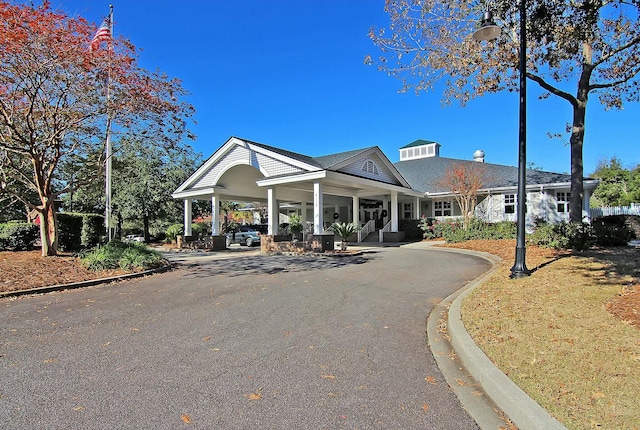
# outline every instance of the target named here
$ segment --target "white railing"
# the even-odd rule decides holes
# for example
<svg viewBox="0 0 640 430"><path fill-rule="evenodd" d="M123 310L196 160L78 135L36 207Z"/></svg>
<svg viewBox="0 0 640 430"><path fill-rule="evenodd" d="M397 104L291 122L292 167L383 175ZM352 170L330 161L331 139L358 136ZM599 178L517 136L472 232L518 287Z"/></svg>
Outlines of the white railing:
<svg viewBox="0 0 640 430"><path fill-rule="evenodd" d="M362 242L371 232L375 231L375 221L373 220L369 220L358 232L358 242Z"/></svg>
<svg viewBox="0 0 640 430"><path fill-rule="evenodd" d="M391 219L383 228L379 230L379 242L382 243L384 242L384 233L387 232L391 232Z"/></svg>
<svg viewBox="0 0 640 430"><path fill-rule="evenodd" d="M590 213L591 219L599 217L607 216L622 215L640 215L640 204L633 203L629 206L623 207L613 207L591 208Z"/></svg>

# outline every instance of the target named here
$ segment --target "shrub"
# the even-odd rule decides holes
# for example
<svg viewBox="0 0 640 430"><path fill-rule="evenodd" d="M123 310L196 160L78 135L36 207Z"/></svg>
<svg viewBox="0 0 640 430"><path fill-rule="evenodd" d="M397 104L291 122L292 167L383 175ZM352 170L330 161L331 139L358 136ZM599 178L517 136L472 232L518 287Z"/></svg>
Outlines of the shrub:
<svg viewBox="0 0 640 430"><path fill-rule="evenodd" d="M145 270L162 266L164 261L160 253L147 247L146 245L137 242L125 243L118 241L111 241L105 245L84 253L81 257L82 263L90 270L100 270L121 268L127 270Z"/></svg>
<svg viewBox="0 0 640 430"><path fill-rule="evenodd" d="M419 224L422 220L418 220L412 219L410 220L404 219L399 221L399 230L405 232L405 240L419 240L424 238L423 230Z"/></svg>
<svg viewBox="0 0 640 430"><path fill-rule="evenodd" d="M170 226L169 226L166 231L166 237L168 241L175 242L176 240L178 235L182 235L184 230L184 228L182 224L174 224Z"/></svg>
<svg viewBox="0 0 640 430"><path fill-rule="evenodd" d="M78 251L83 248L81 242L83 218L82 214L68 213L59 213L56 214L58 229L58 249L65 251Z"/></svg>
<svg viewBox="0 0 640 430"><path fill-rule="evenodd" d="M82 214L81 243L82 248L90 248L99 244L102 236L106 234L106 229L104 225L104 216L95 214Z"/></svg>
<svg viewBox="0 0 640 430"><path fill-rule="evenodd" d="M544 221L538 220L536 223L534 232L528 236L528 241L533 245L545 248L562 249L566 249L568 246L569 240L559 227L559 225L550 224Z"/></svg>
<svg viewBox="0 0 640 430"><path fill-rule="evenodd" d="M595 239L593 229L591 225L582 221L581 223L568 223L566 226L566 233L569 240L569 248L580 251L591 248L595 242Z"/></svg>
<svg viewBox="0 0 640 430"><path fill-rule="evenodd" d="M448 243L454 243L471 240L509 239L515 238L516 234L516 224L512 222L489 223L476 219L472 219L465 230L462 222L456 221L445 221L434 225L434 234L441 230L441 235Z"/></svg>
<svg viewBox="0 0 640 430"><path fill-rule="evenodd" d="M10 221L10 222L4 224L0 224L0 250L9 250L16 251L33 249L40 235L40 231L39 226L30 223Z"/></svg>
<svg viewBox="0 0 640 430"><path fill-rule="evenodd" d="M418 228L422 231L422 239L432 239L437 238L442 236L436 234L436 228L434 220L423 216L417 223Z"/></svg>
<svg viewBox="0 0 640 430"><path fill-rule="evenodd" d="M538 220L534 232L527 238L530 243L541 247L557 249L568 249L583 250L592 246L594 242L594 237L591 225L584 223L568 223L564 221L557 224L549 224L544 221Z"/></svg>
<svg viewBox="0 0 640 430"><path fill-rule="evenodd" d="M207 235L209 227L208 223L202 222L198 222L200 223L192 223L192 235L197 236L195 235L202 236Z"/></svg>
<svg viewBox="0 0 640 430"><path fill-rule="evenodd" d="M624 246L630 241L636 238L636 233L628 226L624 216L610 216L598 218L592 221L593 229L596 243L600 246Z"/></svg>

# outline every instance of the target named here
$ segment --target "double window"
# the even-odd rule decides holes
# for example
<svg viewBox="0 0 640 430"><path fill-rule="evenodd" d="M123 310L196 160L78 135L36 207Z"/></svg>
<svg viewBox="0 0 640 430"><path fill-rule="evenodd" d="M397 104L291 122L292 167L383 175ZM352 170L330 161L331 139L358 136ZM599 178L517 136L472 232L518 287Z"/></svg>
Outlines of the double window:
<svg viewBox="0 0 640 430"><path fill-rule="evenodd" d="M516 195L514 194L505 194L504 197L504 208L505 214L514 214L516 211Z"/></svg>
<svg viewBox="0 0 640 430"><path fill-rule="evenodd" d="M560 213L568 213L569 211L570 193L568 192L557 192L556 194L557 208L557 212Z"/></svg>
<svg viewBox="0 0 640 430"><path fill-rule="evenodd" d="M435 201L434 204L434 216L437 217L451 216L452 215L451 206L451 202L449 201Z"/></svg>

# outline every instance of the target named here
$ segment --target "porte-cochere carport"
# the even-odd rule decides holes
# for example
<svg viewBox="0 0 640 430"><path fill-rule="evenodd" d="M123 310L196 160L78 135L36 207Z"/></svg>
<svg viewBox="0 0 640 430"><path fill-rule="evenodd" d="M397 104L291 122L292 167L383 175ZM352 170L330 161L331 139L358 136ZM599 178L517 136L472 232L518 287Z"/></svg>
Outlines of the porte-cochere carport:
<svg viewBox="0 0 640 430"><path fill-rule="evenodd" d="M413 189L377 146L319 157L311 157L235 137L231 137L171 195L175 198L184 200L184 231L186 236L191 236L192 204L194 200L210 200L212 207L212 236L220 235L221 221L218 210L221 201L266 202L268 210L268 235L279 234L279 214L297 212L305 224L308 220L315 234L323 234L328 226L335 221L352 222L359 226L372 225L372 221L383 221L385 232L398 233L399 208L412 208L411 215L416 219L420 217L420 201L424 193Z"/></svg>

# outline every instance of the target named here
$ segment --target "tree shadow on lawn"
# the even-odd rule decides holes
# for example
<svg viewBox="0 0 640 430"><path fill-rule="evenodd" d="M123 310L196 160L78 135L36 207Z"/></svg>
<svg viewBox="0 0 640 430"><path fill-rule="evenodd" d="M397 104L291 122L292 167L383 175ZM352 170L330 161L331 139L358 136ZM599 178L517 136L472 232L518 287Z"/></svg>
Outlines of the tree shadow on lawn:
<svg viewBox="0 0 640 430"><path fill-rule="evenodd" d="M272 274L286 272L301 272L317 270L326 270L348 266L364 264L371 261L372 257L356 256L332 257L299 255L294 256L284 255L258 255L239 258L211 260L198 263L186 263L178 264L177 268L187 271L189 277L205 277L223 275L232 277L239 276L261 274Z"/></svg>
<svg viewBox="0 0 640 430"><path fill-rule="evenodd" d="M610 283L614 278L626 283L623 278L630 277L637 283L640 278L640 249L625 247L611 247L609 248L601 248L591 249L574 255L590 258L594 261L605 265L606 269L605 275L591 276L594 280L604 283ZM601 269L588 266L583 268L588 272L601 272Z"/></svg>

